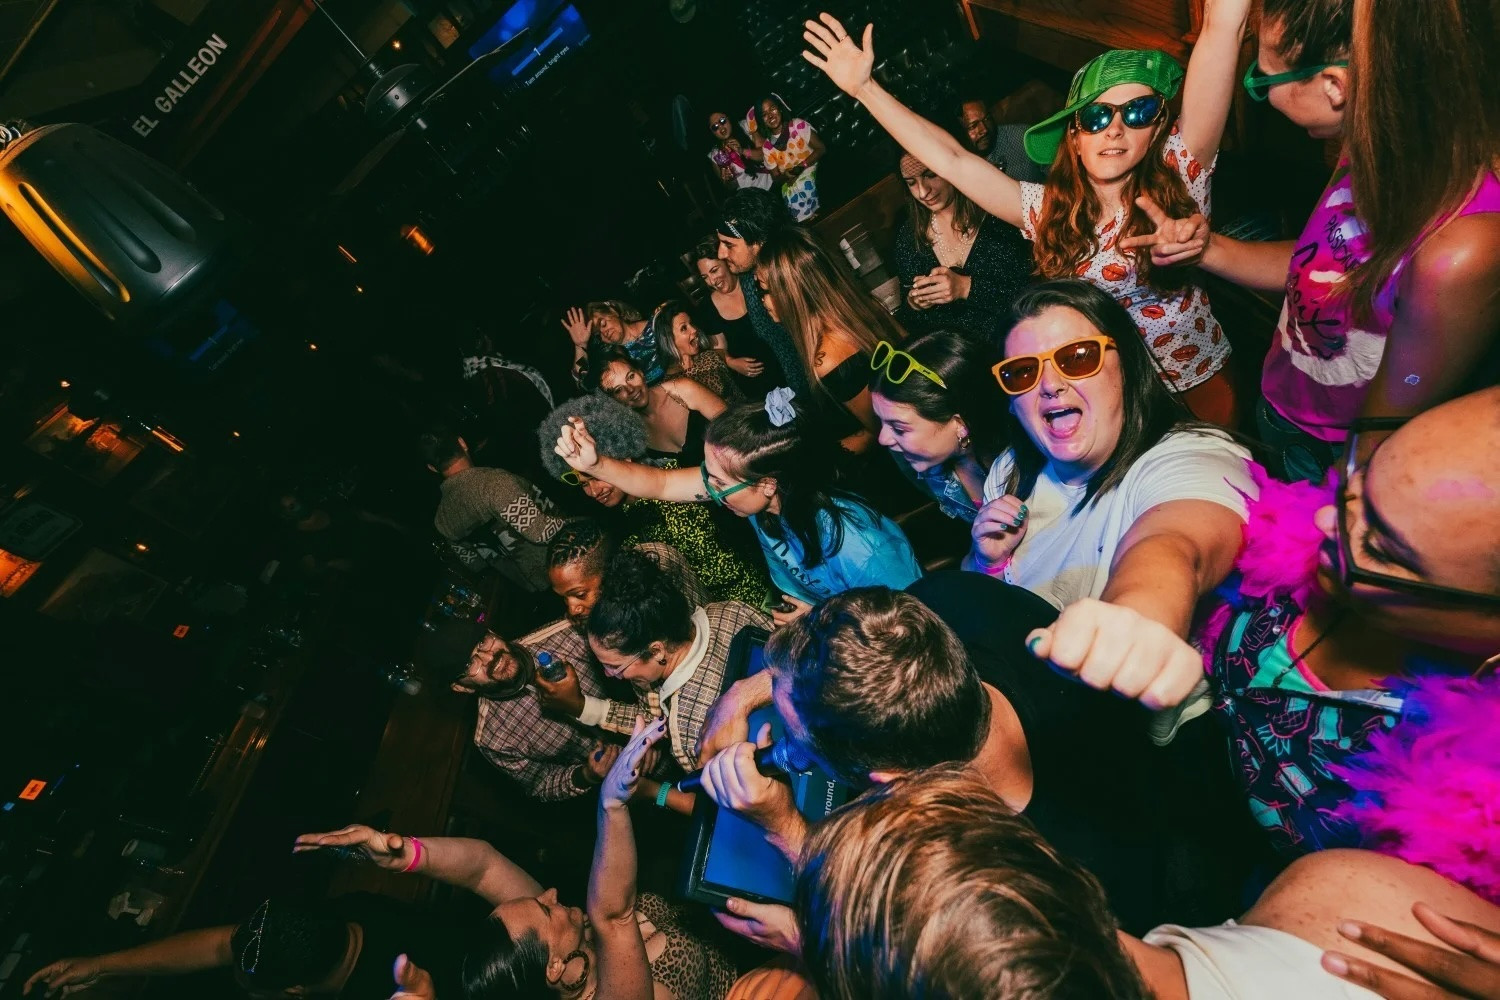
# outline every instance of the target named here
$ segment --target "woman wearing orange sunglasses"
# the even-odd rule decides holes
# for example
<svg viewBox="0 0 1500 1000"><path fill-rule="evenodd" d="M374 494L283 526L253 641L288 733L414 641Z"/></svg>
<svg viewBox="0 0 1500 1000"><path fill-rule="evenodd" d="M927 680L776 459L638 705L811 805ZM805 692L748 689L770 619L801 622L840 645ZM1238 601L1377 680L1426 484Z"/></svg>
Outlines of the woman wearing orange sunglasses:
<svg viewBox="0 0 1500 1000"><path fill-rule="evenodd" d="M1041 283L1018 297L995 377L1010 400L1011 446L990 468L966 566L1030 589L1064 610L1054 625L1031 636L1032 652L1100 687L1112 687L1153 707L1180 703L1203 679L1201 659L1184 640L1197 600L1225 578L1239 549L1248 496L1255 495L1246 451L1217 429L1194 421L1165 389L1129 314L1111 296L1080 280ZM1176 724L1163 721L1163 738Z"/></svg>

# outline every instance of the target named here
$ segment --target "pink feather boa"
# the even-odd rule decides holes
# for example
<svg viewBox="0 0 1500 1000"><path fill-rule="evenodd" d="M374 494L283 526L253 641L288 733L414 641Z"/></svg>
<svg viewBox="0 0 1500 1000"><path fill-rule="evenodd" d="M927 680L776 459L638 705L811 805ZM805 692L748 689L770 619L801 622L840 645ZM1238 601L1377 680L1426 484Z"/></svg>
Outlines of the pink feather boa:
<svg viewBox="0 0 1500 1000"><path fill-rule="evenodd" d="M1355 794L1333 813L1356 824L1368 847L1432 869L1500 905L1500 742L1492 733L1500 714L1500 676L1482 680L1439 673L1413 676L1398 687L1406 700L1402 718L1393 729L1372 736L1369 749L1333 771ZM1242 552L1236 560L1239 581L1196 634L1208 668L1225 629L1242 606L1288 596L1304 607L1317 585L1318 553L1324 538L1313 522L1316 511L1334 501L1334 484L1282 483L1252 464L1258 499L1250 502Z"/></svg>
<svg viewBox="0 0 1500 1000"><path fill-rule="evenodd" d="M1238 609L1250 603L1288 596L1303 607L1316 586L1318 553L1324 537L1313 522L1317 510L1334 502L1334 485L1317 485L1305 481L1289 484L1272 478L1261 465L1252 463L1249 469L1258 491L1257 498L1248 501L1249 517L1243 530L1244 544L1235 566L1241 576L1234 591L1219 595L1224 598L1197 632L1196 644L1203 653L1206 668L1210 668L1220 637Z"/></svg>
<svg viewBox="0 0 1500 1000"><path fill-rule="evenodd" d="M1434 870L1500 905L1500 742L1493 731L1500 716L1500 677L1474 678L1428 675L1415 678L1405 692L1406 702L1401 721L1391 730L1372 735L1369 749L1332 771L1355 791L1355 796L1333 811L1334 815L1354 822L1364 836L1367 847Z"/></svg>

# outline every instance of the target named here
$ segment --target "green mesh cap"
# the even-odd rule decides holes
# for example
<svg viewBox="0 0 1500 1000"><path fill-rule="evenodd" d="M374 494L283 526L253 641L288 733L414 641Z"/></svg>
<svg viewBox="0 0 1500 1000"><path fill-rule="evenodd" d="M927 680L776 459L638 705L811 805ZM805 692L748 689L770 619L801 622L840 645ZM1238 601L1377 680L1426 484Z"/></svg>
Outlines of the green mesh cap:
<svg viewBox="0 0 1500 1000"><path fill-rule="evenodd" d="M1028 156L1038 164L1049 165L1055 157L1068 122L1077 111L1114 86L1133 83L1148 86L1168 100L1176 96L1184 75L1183 66L1162 50L1110 50L1093 59L1075 74L1068 94L1066 107L1026 131L1023 142Z"/></svg>

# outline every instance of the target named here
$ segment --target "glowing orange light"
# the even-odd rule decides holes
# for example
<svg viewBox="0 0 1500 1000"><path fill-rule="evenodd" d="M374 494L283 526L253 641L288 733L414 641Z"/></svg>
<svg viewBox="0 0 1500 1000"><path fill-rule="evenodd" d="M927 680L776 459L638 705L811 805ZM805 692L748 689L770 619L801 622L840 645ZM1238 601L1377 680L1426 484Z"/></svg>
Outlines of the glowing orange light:
<svg viewBox="0 0 1500 1000"><path fill-rule="evenodd" d="M172 633L174 637L181 639L188 635L190 630L190 626L184 624L175 627Z"/></svg>
<svg viewBox="0 0 1500 1000"><path fill-rule="evenodd" d="M353 287L357 294L361 294L365 291L361 285L357 285Z"/></svg>
<svg viewBox="0 0 1500 1000"><path fill-rule="evenodd" d="M136 542L134 548L141 553L149 552L149 546L143 542Z"/></svg>
<svg viewBox="0 0 1500 1000"><path fill-rule="evenodd" d="M64 379L59 382L59 387L66 389L71 387L70 381Z"/></svg>
<svg viewBox="0 0 1500 1000"><path fill-rule="evenodd" d="M308 346L309 350L314 351L318 351L318 345L315 343L309 343Z"/></svg>
<svg viewBox="0 0 1500 1000"><path fill-rule="evenodd" d="M161 427L156 427L151 432L153 436L174 451L179 453L185 451L185 445L172 434Z"/></svg>
<svg viewBox="0 0 1500 1000"><path fill-rule="evenodd" d="M402 47L402 43L398 38L392 42L392 48L399 51Z"/></svg>
<svg viewBox="0 0 1500 1000"><path fill-rule="evenodd" d="M342 245L338 245L337 248L341 255L352 264L357 264L358 262L357 258L347 249Z"/></svg>
<svg viewBox="0 0 1500 1000"><path fill-rule="evenodd" d="M420 227L414 224L408 224L400 229L400 235L416 249L425 255L431 255L435 249L435 245Z"/></svg>
<svg viewBox="0 0 1500 1000"><path fill-rule="evenodd" d="M7 598L12 596L31 578L42 565L41 561L29 560L0 548L0 598Z"/></svg>
<svg viewBox="0 0 1500 1000"><path fill-rule="evenodd" d="M19 800L31 801L37 799L42 793L46 787L47 782L37 779L33 779L28 781L18 796Z"/></svg>
<svg viewBox="0 0 1500 1000"><path fill-rule="evenodd" d="M241 436L239 431L236 430L231 432L233 438L240 438Z"/></svg>

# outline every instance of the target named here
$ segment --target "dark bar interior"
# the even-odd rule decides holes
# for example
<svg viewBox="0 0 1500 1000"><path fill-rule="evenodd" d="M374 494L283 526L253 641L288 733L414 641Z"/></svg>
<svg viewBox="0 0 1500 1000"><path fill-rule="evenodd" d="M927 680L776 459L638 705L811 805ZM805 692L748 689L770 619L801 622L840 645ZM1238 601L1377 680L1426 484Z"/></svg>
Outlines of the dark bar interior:
<svg viewBox="0 0 1500 1000"><path fill-rule="evenodd" d="M1331 504L1369 462L1370 495L1377 477L1372 452L1354 453L1432 407L1496 383L1500 309L1480 295L1460 308L1473 326L1442 320L1465 371L1451 377L1396 346L1413 328L1397 304L1388 350L1413 372L1375 377L1380 346L1357 381L1390 407L1341 402L1347 413L1320 425L1270 398L1276 377L1266 355L1292 357L1284 371L1329 372L1307 357L1345 357L1346 330L1330 333L1325 352L1292 346L1305 222L1350 170L1362 207L1380 133L1316 130L1272 91L1256 98L1249 76L1265 74L1266 87L1344 86L1349 60L1379 51L1335 43L1322 64L1287 83L1312 58L1268 56L1259 0L14 0L0 5L0 1000L70 981L88 997L337 996L385 1000L362 985L369 970L255 992L254 967L283 899L314 906L367 893L396 901L402 915L383 924L456 948L483 922L495 899L438 867L464 867L454 844L485 843L567 903L583 907L593 858L608 855L610 763L638 745L630 711L666 716L633 790L639 887L683 901L699 934L715 941L701 978L663 981L644 930L657 996L709 999L908 995L865 984L835 993L813 967L828 956L810 943L803 923L802 976L770 933L732 936L708 915L741 890L710 887L710 776L675 785L701 762L698 729L706 745L730 711L692 708L673 683L648 685L632 662L672 656L728 658L712 695L787 652L767 635L864 585L883 584L900 596L908 584L968 649L987 690L1029 731L1029 763L1042 799L1043 774L1069 774L1079 810L1019 807L1068 856L1124 851L1142 837L1142 827L1109 831L1106 801L1172 829L1155 892L1177 925L1212 926L1240 914L1292 860L1318 847L1367 845L1330 835L1326 843L1301 838L1299 816L1354 795L1309 751L1319 773L1302 786L1288 763L1268 794L1257 777L1279 765L1257 739L1253 714L1234 716L1236 695L1255 701L1220 675L1192 676L1206 716L1184 711L1161 745L1146 745L1147 712L1134 701L1147 687L1095 682L1094 669L1037 652L1032 628L1063 629L1078 600L1151 618L1198 665L1217 599L1252 617L1270 605L1225 597L1253 571L1234 562L1242 529L1253 547L1255 515L1244 506L1273 487L1226 477L1245 499L1189 499L1220 514L1236 507L1225 558L1182 558L1196 572L1177 621L1122 596L1135 535L1100 540L1098 585L1073 592L1024 571L1027 484L985 481L1007 440L983 445L964 403L931 420L960 421L958 443L938 467L951 489L945 498L887 413L908 374L912 384L947 386L933 366L896 347L957 329L984 350L981 378L1010 443L1033 431L1022 414L1036 380L1086 394L1097 371L1159 372L1187 414L1228 426L1271 479L1323 481ZM1194 157L1198 106L1150 82L1157 103L1137 112L1108 93L1109 79L1077 102L1075 70L1112 49L1189 65L1185 87L1220 70L1233 95L1209 146L1213 209L1168 153L1168 177L1178 202L1164 205L1199 240L1192 272L1163 294L1164 307L1135 303L1123 329L1153 368L1132 369L1118 338L1094 320L1093 370L1046 347L1018 346L1011 306L1022 286L1060 277L1043 260L1042 179L1050 192L1063 167L1035 161L1020 134L1069 106L1065 142L1140 133L1178 114L1183 163ZM1466 679L1497 649L1500 587L1443 570L1427 556L1390 571L1401 580L1359 574L1371 550L1311 527L1318 504L1301 494L1308 579L1342 576L1349 607L1326 612L1323 653L1370 665L1337 676L1356 677L1361 711L1386 690L1371 678L1411 676L1403 664L1433 657ZM713 464L739 410L749 406L773 436L825 395L830 445L843 444L834 465L818 467L868 510L888 539L856 556L870 578L823 586L834 565L804 556L799 567L791 471ZM573 584L557 532L575 548L676 548L686 560L669 604L694 614L686 639L642 651L600 641L611 583ZM839 396L827 319L807 344L795 339L800 314L763 269L780 230L756 237L735 213L750 187L790 208L809 259L837 269L860 309L841 313L858 338L851 394ZM949 183L936 157L903 156L897 118L907 106L954 138L917 140L1036 183L1016 188L1018 219L973 230L950 267L942 239L910 229L939 219L924 191L966 189L962 165ZM572 749L561 774L563 794L483 745L490 707L519 704L463 670L489 641L510 642L528 684L518 699ZM540 986L483 992L439 962L437 988L414 986L402 997L631 996L589 896L592 927ZM841 845L816 821L856 791L811 735L806 758L778 765L763 740L759 775L802 775L791 784L820 858L848 848L861 834L841 819ZM1495 555L1500 460L1409 472L1405 481L1466 483L1433 503L1472 503L1453 513L1477 551ZM1454 186L1425 218L1488 225L1499 218L1500 113L1474 111L1492 172ZM805 59L804 21L830 10L829 49L856 44L865 23L875 24L873 78L881 92L846 93L830 69ZM505 509L526 509L508 529L484 512L455 527L452 483L471 469L501 469L531 490ZM86 975L51 965L66 956L110 955L218 927L210 959L115 967ZM658 343L684 318L711 334L726 365L705 393L678 346L642 358L629 349L641 320ZM1472 897L1420 896L1477 927L1500 928L1500 882L1435 865L1445 887ZM814 158L781 172L770 164L787 150L748 132L746 158L738 140L716 145L716 117L742 139L746 121L770 130L786 109L793 151L807 128ZM1308 0L1347 35L1414 0ZM1005 633L1006 657L1025 657L1039 675L1013 689L992 679L978 620ZM1280 246L1269 281L1210 263L1225 246ZM1097 869L1110 905L1132 935L1164 922L1158 909L1124 897L1106 868ZM299 836L361 824L390 847L291 850ZM1311 444L1318 459L1300 472L1288 451L1277 466L1252 439L1274 444L1265 420ZM656 608L652 581L679 572L655 554L640 573L637 607L625 593L621 622ZM880 890L819 882L811 902L831 928L858 892ZM1014 519L1004 554L988 562L980 527L996 502ZM608 442L604 409L649 413L634 445ZM1333 763L1398 723L1398 710L1344 732ZM1003 605L945 593L943 579L989 575ZM1390 623L1358 603L1374 587L1415 594ZM658 356L669 365L666 403L687 411L685 432L656 422ZM1197 344L1176 348L1193 316L1219 351L1208 390ZM987 254L1025 259L1005 295L979 270ZM1085 272L1124 232L1094 238L1067 284L1118 280ZM381 941L373 918L348 917L355 965ZM648 410L608 383L616 363L639 368ZM547 659L564 660L577 704L558 715ZM1041 415L1035 425L1062 442L1072 419L1093 420L1091 406ZM780 695L766 715L777 751L794 745ZM629 466L663 485L661 497L598 470ZM1112 760L1082 778L1084 751L1062 733L1090 733L1083 742ZM566 419L586 419L599 445L592 467ZM1295 745L1311 723L1294 726L1268 706L1266 725ZM1255 602L1294 592L1312 623L1319 598L1306 589L1255 591ZM1287 670L1318 673L1307 644L1286 646ZM1131 234L1151 234L1160 221L1123 202ZM860 785L904 771L893 763L854 768ZM968 304L924 296L930 270ZM1188 64L1198 46L1222 45L1217 69ZM735 264L736 247L765 248L760 272ZM777 874L764 884L793 884L792 863L766 849ZM1230 625L1236 653L1266 618ZM1494 813L1472 844L1500 850ZM736 343L757 345L753 372L737 367ZM1402 616L1437 613L1436 625L1403 632ZM745 295L748 320L724 315L721 301ZM788 353L774 356L760 318L780 332ZM1500 287L1480 264L1465 287ZM1335 321L1305 314L1297 338ZM1133 796L1138 774L1152 774L1150 800ZM1404 234L1410 246L1438 238L1420 225ZM637 912L656 929L678 926L653 910ZM764 486L768 500L746 518L745 500ZM1313 703L1341 682L1313 678ZM776 386L798 387L777 417ZM1225 10L1239 10L1239 35L1224 31ZM1037 372L1001 370L1025 354ZM590 303L574 337L569 310ZM1408 649L1414 660L1359 659ZM439 840L425 862L415 835ZM1110 120L1094 129L1084 117L1102 107ZM1003 162L991 133L1016 145ZM1285 985L1276 996L1328 996ZM1495 781L1500 760L1488 755L1484 780ZM699 852L688 890L683 857ZM1492 430L1475 430L1475 442L1494 442Z"/></svg>

